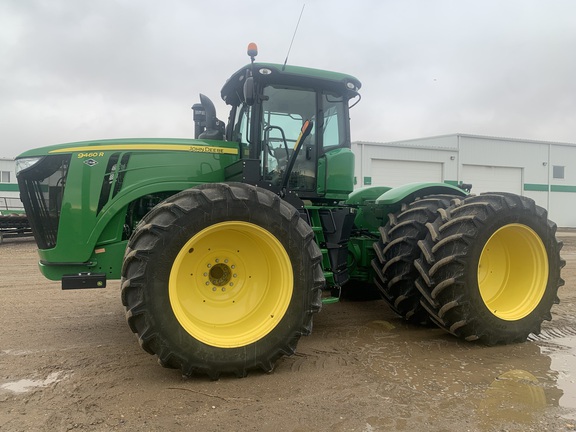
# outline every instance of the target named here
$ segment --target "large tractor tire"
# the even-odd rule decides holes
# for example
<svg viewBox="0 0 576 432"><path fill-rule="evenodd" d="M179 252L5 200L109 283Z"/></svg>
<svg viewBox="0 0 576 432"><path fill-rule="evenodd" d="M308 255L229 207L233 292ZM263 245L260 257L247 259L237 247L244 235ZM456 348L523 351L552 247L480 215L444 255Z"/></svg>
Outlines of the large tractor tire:
<svg viewBox="0 0 576 432"><path fill-rule="evenodd" d="M270 372L279 356L293 354L300 336L310 334L313 316L321 308L321 291L325 282L320 264L321 254L311 229L299 215L298 211L271 192L248 185L234 184L207 184L178 193L157 206L141 222L129 241L122 270L122 299L130 328L136 334L143 349L157 356L161 365L180 369L185 376L203 372L215 380L223 373L231 373L241 377L254 368Z"/></svg>
<svg viewBox="0 0 576 432"><path fill-rule="evenodd" d="M546 211L528 198L506 193L492 193L469 197L443 211L434 223L428 224L429 235L418 243L422 256L414 262L421 276L416 285L423 295L422 304L428 311L434 322L454 335L469 341L478 340L488 345L503 344L525 341L530 333L539 334L542 321L551 319L551 307L558 302L557 291L564 283L560 275L561 269L566 263L559 257L562 244L555 239L556 225L548 220Z"/></svg>
<svg viewBox="0 0 576 432"><path fill-rule="evenodd" d="M414 261L421 255L416 242L425 238L428 233L426 223L434 221L438 215L437 210L449 207L453 201L462 198L457 196L447 195L432 195L403 205L400 211L388 215L389 219L386 225L380 228L381 239L373 244L376 255L372 262L372 266L375 272L374 282L391 309L406 320L412 322L425 325L430 323L427 311L422 307L420 302L422 295L416 288L415 283L420 275L414 266Z"/></svg>

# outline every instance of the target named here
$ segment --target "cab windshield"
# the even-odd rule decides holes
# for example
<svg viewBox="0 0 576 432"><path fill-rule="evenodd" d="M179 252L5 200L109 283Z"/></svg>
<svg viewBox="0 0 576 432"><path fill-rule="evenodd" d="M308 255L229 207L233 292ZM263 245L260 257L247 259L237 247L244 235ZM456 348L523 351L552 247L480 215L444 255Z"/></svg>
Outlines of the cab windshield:
<svg viewBox="0 0 576 432"><path fill-rule="evenodd" d="M258 109L244 105L237 107L235 114L234 131L231 138L241 144L243 158L249 156L261 160L261 177L275 186L281 185L289 161L294 153L294 148L305 120L313 121L313 127L311 132L302 144L289 177L288 187L294 190L315 191L316 187L318 160L325 152L338 147L349 146L346 127L346 101L341 96L316 90L279 85L269 85L264 88L261 105ZM259 118L252 118L255 114Z"/></svg>

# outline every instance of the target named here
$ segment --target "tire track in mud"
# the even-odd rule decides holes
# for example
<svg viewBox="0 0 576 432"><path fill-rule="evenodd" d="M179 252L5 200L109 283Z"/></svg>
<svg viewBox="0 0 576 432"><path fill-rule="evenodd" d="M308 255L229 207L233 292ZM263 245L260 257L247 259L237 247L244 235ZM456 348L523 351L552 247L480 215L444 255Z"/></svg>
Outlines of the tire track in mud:
<svg viewBox="0 0 576 432"><path fill-rule="evenodd" d="M289 365L291 372L304 372L322 369L323 370L329 370L348 366L355 362L345 352L316 350L309 350L311 351L297 353L284 362Z"/></svg>
<svg viewBox="0 0 576 432"><path fill-rule="evenodd" d="M542 329L540 334L536 335L531 333L528 338L529 341L539 342L540 341L552 341L556 339L574 336L576 336L576 327L570 326L565 326L561 327L557 327Z"/></svg>

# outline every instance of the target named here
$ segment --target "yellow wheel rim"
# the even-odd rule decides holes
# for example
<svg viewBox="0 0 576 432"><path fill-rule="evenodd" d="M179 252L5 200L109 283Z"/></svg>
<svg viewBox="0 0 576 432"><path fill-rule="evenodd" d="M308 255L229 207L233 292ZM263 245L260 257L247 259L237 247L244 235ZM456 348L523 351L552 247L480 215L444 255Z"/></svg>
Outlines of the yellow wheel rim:
<svg viewBox="0 0 576 432"><path fill-rule="evenodd" d="M545 247L539 235L526 225L518 224L510 224L502 227L493 234L483 248L478 267L478 281L481 297L486 305L494 315L503 320L512 321L521 319L528 315L537 307L545 293L548 279L548 259Z"/></svg>
<svg viewBox="0 0 576 432"><path fill-rule="evenodd" d="M261 339L276 327L286 312L290 303L293 289L293 276L290 258L283 246L272 233L254 224L238 221L217 223L204 229L192 237L179 252L172 266L169 281L169 296L172 309L178 321L191 336L211 346L229 348L244 346Z"/></svg>

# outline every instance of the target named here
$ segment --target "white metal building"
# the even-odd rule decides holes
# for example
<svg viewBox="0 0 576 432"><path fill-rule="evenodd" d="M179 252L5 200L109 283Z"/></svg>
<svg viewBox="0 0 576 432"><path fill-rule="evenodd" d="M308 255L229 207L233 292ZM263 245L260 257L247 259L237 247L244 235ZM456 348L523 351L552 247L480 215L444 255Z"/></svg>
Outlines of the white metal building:
<svg viewBox="0 0 576 432"><path fill-rule="evenodd" d="M549 218L562 227L576 227L576 144L490 137L464 134L448 135L385 143L378 143L357 141L353 143L352 148L356 156L356 187L372 185L397 186L411 182L426 181L444 182L452 184L467 183L473 185L472 193L500 191L511 192L532 198L549 212Z"/></svg>
<svg viewBox="0 0 576 432"><path fill-rule="evenodd" d="M4 158L0 158L0 214L8 212L11 210L16 210L23 211L23 206L20 200L15 170L15 161L12 159Z"/></svg>

